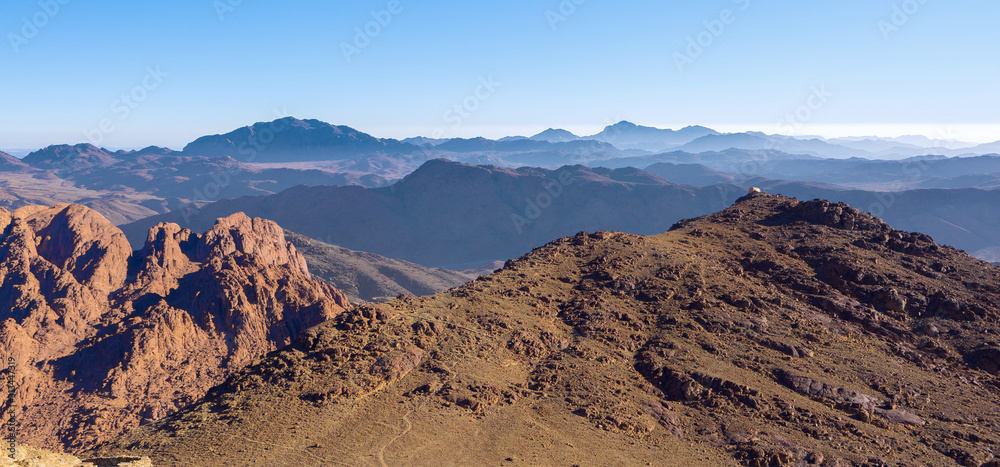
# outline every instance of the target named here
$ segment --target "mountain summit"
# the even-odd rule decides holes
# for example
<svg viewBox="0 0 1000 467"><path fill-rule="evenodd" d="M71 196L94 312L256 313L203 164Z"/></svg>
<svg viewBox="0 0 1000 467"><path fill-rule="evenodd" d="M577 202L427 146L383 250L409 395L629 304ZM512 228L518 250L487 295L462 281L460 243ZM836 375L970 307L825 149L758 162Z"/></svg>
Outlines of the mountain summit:
<svg viewBox="0 0 1000 467"><path fill-rule="evenodd" d="M566 130L550 128L529 138L535 140L553 142L566 142L579 140L580 137Z"/></svg>
<svg viewBox="0 0 1000 467"><path fill-rule="evenodd" d="M38 168L57 170L76 169L113 164L118 161L113 155L104 149L86 143L74 145L53 145L31 153L23 158L22 162Z"/></svg>
<svg viewBox="0 0 1000 467"><path fill-rule="evenodd" d="M656 152L662 152L682 145L705 136L718 134L715 130L700 126L688 126L679 130L663 129L638 125L627 121L622 121L616 124L607 126L602 132L585 138L609 143L624 149L641 149Z"/></svg>
<svg viewBox="0 0 1000 467"><path fill-rule="evenodd" d="M102 447L98 452L130 450L162 463L328 465L332 464L601 465L996 465L1000 385L1000 270L922 235L895 230L881 220L846 205L752 193L719 213L679 223L667 233L647 237L613 232L581 233L540 247L492 275L445 293L355 308L303 333L293 344L234 375L190 409L134 431Z"/></svg>
<svg viewBox="0 0 1000 467"><path fill-rule="evenodd" d="M417 151L417 146L390 139L380 139L346 126L336 126L314 119L301 120L289 117L269 122L260 122L222 135L204 136L185 146L182 154L190 156L231 156L242 162L289 162L348 159L362 155L405 153Z"/></svg>

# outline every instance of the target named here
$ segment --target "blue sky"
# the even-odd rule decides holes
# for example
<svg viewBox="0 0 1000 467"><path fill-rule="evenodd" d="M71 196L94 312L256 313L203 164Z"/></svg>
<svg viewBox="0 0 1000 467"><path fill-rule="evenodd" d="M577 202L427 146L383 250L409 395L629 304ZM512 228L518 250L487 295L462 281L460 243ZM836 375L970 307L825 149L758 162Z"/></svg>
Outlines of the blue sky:
<svg viewBox="0 0 1000 467"><path fill-rule="evenodd" d="M931 136L985 141L1000 140L1000 29L995 25L1000 3L965 0L707 0L691 1L519 0L459 2L349 1L182 0L169 2L85 2L78 0L9 0L0 4L0 59L4 65L1 93L0 148L35 148L49 144L93 141L109 147L135 147L153 144L179 148L196 137L287 115L319 119L387 137L531 134L555 126L587 134L620 120L662 127L702 124L726 131L747 130L825 135L922 133Z"/></svg>

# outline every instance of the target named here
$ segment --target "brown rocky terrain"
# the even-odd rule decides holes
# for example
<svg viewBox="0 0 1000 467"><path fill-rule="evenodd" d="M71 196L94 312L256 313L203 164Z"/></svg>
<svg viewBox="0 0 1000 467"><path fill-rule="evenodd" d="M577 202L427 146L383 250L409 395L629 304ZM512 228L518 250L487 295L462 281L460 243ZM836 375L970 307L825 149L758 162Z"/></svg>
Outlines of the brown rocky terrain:
<svg viewBox="0 0 1000 467"><path fill-rule="evenodd" d="M357 307L304 332L294 343L233 375L196 405L102 445L96 452L130 452L166 465L501 465L997 466L1000 449L1000 269L918 234L895 230L883 221L845 205L753 193L720 213L678 223L670 232L652 236L605 232L562 238L509 263L499 272L438 295Z"/></svg>
<svg viewBox="0 0 1000 467"><path fill-rule="evenodd" d="M29 206L12 212L0 208L0 354L16 358L18 441L61 451L78 451L138 425L156 420L201 398L208 389L261 356L289 343L300 331L339 314L349 305L345 296L331 286L310 277L304 258L286 241L278 224L237 214L219 220L207 233L197 234L173 224L161 224L150 230L143 249L134 253L121 231L97 212L81 205Z"/></svg>

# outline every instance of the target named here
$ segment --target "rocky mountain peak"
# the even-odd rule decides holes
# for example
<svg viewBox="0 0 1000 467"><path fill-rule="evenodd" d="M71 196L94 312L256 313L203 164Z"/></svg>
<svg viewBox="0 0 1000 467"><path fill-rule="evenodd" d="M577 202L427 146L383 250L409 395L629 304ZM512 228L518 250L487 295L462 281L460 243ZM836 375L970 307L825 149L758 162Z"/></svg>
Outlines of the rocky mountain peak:
<svg viewBox="0 0 1000 467"><path fill-rule="evenodd" d="M150 229L144 249L132 252L122 232L95 211L80 205L58 205L49 207L25 207L12 212L0 208L0 309L6 311L0 324L0 354L15 356L18 371L15 377L23 392L18 402L18 429L29 443L47 448L78 449L177 410L255 359L290 342L301 330L333 317L350 305L343 293L311 277L303 257L284 238L282 229L275 223L239 213L220 219L211 230L201 235L165 222Z"/></svg>
<svg viewBox="0 0 1000 467"><path fill-rule="evenodd" d="M277 223L259 218L250 219L245 213L240 212L217 221L216 225L203 236L198 255L203 261L215 257L237 254L248 255L255 255L265 262L278 266L288 266L301 274L308 275L308 271L304 257L296 252L294 247L285 240L283 231Z"/></svg>
<svg viewBox="0 0 1000 467"><path fill-rule="evenodd" d="M722 222L737 220L763 222L775 225L791 225L797 223L805 223L829 226L846 230L854 230L875 231L892 230L883 220L843 203L834 203L824 200L801 201L783 196L764 193L758 189L737 200L731 207L701 219Z"/></svg>
<svg viewBox="0 0 1000 467"><path fill-rule="evenodd" d="M121 287L125 281L126 273L124 266L131 255L131 248L123 233L97 212L81 205L63 204L41 209L15 210L16 217L24 222L32 231L36 240L36 250L39 256L58 268L72 274L81 285L101 293L106 294Z"/></svg>
<svg viewBox="0 0 1000 467"><path fill-rule="evenodd" d="M365 463L374 448L385 464L407 464L419 453L421 462L487 465L513 463L602 465L620 463L660 465L668 452L672 462L699 465L996 465L1000 355L1000 269L920 235L896 230L869 214L839 204L754 193L716 214L683 221L668 232L651 236L612 232L582 233L556 240L506 264L502 270L458 288L429 297L403 297L386 304L357 307L301 334L293 344L234 375L191 410L129 433L102 447L102 451L156 452L157 460L168 463L193 449L207 454L201 463ZM235 432L269 443L222 448ZM307 452L266 449L270 445L296 446L311 445Z"/></svg>

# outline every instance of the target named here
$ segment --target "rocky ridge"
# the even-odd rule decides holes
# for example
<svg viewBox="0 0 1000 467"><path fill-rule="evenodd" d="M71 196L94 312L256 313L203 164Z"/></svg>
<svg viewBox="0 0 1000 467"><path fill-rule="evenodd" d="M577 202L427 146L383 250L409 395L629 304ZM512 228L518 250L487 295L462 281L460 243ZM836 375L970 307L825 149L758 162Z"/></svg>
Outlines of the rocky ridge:
<svg viewBox="0 0 1000 467"><path fill-rule="evenodd" d="M333 317L349 306L346 297L334 288L310 277L304 258L285 239L276 223L239 214L220 219L207 233L197 234L173 224L159 224L150 230L144 248L134 253L122 232L95 211L80 205L58 205L50 207L26 207L14 211L0 210L0 355L15 357L16 364L18 430L23 442L49 449L77 451L143 423L149 423L196 401L210 388L264 354L284 346L302 330Z"/></svg>
<svg viewBox="0 0 1000 467"><path fill-rule="evenodd" d="M497 273L441 294L357 307L303 333L293 344L238 372L192 407L105 444L95 453L126 451L165 463L190 460L187 452L204 453L193 465L260 462L293 465L448 463L452 464L709 465L790 466L997 465L1000 382L1000 269L918 234L896 230L879 219L846 205L756 193L713 215L680 222L668 232L650 237L603 231L560 239L508 263Z"/></svg>

